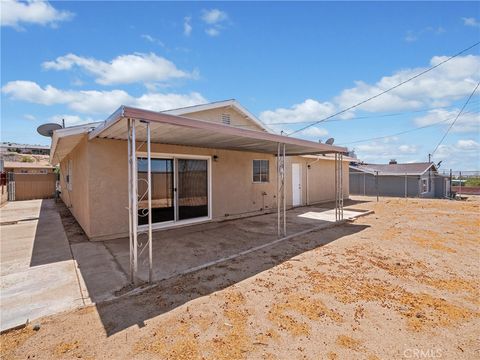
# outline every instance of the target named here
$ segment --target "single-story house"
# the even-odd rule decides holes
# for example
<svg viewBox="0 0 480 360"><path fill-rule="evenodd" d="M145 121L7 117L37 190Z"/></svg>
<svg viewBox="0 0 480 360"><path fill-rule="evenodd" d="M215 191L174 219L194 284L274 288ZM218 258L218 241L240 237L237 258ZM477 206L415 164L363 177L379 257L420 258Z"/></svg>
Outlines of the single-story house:
<svg viewBox="0 0 480 360"><path fill-rule="evenodd" d="M131 226L146 229L148 222L147 209L151 208L151 221L153 230L259 214L280 210L280 195L285 208L332 201L338 197L339 179L343 179L342 184L343 198L348 198L348 158L342 158L346 148L274 134L259 120L235 100L228 100L161 112L156 112L123 106L105 121L60 129L53 132L51 148L51 164L60 164L61 197L91 240L102 240L132 235ZM148 200L149 173L151 177L151 205ZM147 158L150 153L150 170Z"/></svg>
<svg viewBox="0 0 480 360"><path fill-rule="evenodd" d="M377 196L410 197L441 198L448 197L450 192L450 184L449 177L445 176L439 174L436 166L433 162L415 163L397 163L394 159L388 164L377 164L351 163L349 167L350 171L349 179L350 194L355 195Z"/></svg>

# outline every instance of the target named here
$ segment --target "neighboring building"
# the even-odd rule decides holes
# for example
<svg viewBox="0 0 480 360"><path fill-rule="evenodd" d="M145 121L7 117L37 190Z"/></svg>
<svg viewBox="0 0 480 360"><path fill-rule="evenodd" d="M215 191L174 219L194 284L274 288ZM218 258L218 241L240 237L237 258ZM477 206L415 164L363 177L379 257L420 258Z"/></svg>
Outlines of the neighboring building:
<svg viewBox="0 0 480 360"><path fill-rule="evenodd" d="M16 162L4 161L3 166L5 174L6 173L32 174L46 174L54 172L55 167L46 162Z"/></svg>
<svg viewBox="0 0 480 360"><path fill-rule="evenodd" d="M39 145L20 144L16 143L8 142L2 142L0 145L0 154L11 153L29 154L40 155L50 155L50 150L49 146Z"/></svg>
<svg viewBox="0 0 480 360"><path fill-rule="evenodd" d="M350 164L350 194L354 195L381 196L410 197L440 198L449 197L450 189L449 177L445 176L439 174L434 163L408 163L400 164L393 160L388 164Z"/></svg>
<svg viewBox="0 0 480 360"><path fill-rule="evenodd" d="M61 197L91 240L99 240L127 236L129 231L128 209L130 189L128 183L129 174L127 137L128 133L127 122L129 118L150 122L152 138L152 213L154 228L163 228L265 213L277 209L277 144L284 143L286 148L285 185L287 207L326 202L335 200L335 162L332 153L345 152L345 148L273 134L253 115L233 99L214 103L167 111L162 113L122 107L105 121L57 130L53 134L51 150L51 164L60 164ZM146 125L138 122L136 128L138 180L138 195L146 194ZM144 211L146 205L145 196L139 200L138 222L141 230L146 222ZM348 164L349 158L345 157L343 169L343 195L348 199Z"/></svg>

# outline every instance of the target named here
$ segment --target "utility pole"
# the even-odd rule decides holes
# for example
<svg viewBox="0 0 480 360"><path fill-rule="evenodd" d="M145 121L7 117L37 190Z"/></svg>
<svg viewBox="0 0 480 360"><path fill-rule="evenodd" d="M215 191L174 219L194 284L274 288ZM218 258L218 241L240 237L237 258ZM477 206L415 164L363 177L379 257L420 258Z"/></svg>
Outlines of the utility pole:
<svg viewBox="0 0 480 360"><path fill-rule="evenodd" d="M431 156L433 155L429 154L428 155L428 161L430 164L431 160Z"/></svg>

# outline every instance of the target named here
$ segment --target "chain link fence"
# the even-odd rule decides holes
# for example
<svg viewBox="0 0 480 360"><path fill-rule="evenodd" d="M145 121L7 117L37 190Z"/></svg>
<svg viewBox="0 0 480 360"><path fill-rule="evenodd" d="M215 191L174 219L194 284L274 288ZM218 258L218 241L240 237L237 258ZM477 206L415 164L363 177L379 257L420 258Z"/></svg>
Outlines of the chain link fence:
<svg viewBox="0 0 480 360"><path fill-rule="evenodd" d="M441 175L451 177L451 190L453 194L458 196L467 195L480 195L480 171L463 171L459 170L455 171L444 171L446 170L440 172Z"/></svg>
<svg viewBox="0 0 480 360"><path fill-rule="evenodd" d="M459 197L471 195L480 195L480 171L455 171L445 170L438 173L427 173L423 175L414 175L404 174L387 175L376 172L375 173L355 172L350 171L349 180L350 195L397 197L449 198Z"/></svg>

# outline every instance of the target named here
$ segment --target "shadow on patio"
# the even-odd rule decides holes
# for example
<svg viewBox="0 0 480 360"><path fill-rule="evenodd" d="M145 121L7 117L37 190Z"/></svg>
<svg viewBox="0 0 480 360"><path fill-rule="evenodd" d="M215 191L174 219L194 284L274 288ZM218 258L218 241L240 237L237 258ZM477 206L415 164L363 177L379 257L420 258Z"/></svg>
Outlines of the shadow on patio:
<svg viewBox="0 0 480 360"><path fill-rule="evenodd" d="M169 230L154 232L153 245L154 280L158 285L138 295L120 297L105 302L122 288L128 287L129 257L128 238L117 239L101 242L91 242L80 236L81 230L72 217L65 217L65 208L59 208L79 271L82 284L85 288L85 292L96 305L101 320L108 337L133 325L143 327L148 319L158 316L197 298L217 291L267 270L285 261L302 253L327 244L340 238L364 230L365 226L346 223L340 226L316 231L306 235L301 235L267 247L235 257L239 253L271 242L277 239L276 213L220 222L214 222ZM297 208L287 211L287 236L306 230L334 223L334 215L333 204L322 204L322 207L312 206ZM148 256L146 248L139 257L139 275L144 281L148 276ZM345 201L345 218L361 214L364 210L355 207L362 202ZM182 275L180 273L213 261L214 265ZM230 258L226 261L216 263L219 259ZM139 240L145 242L146 236L142 235Z"/></svg>

